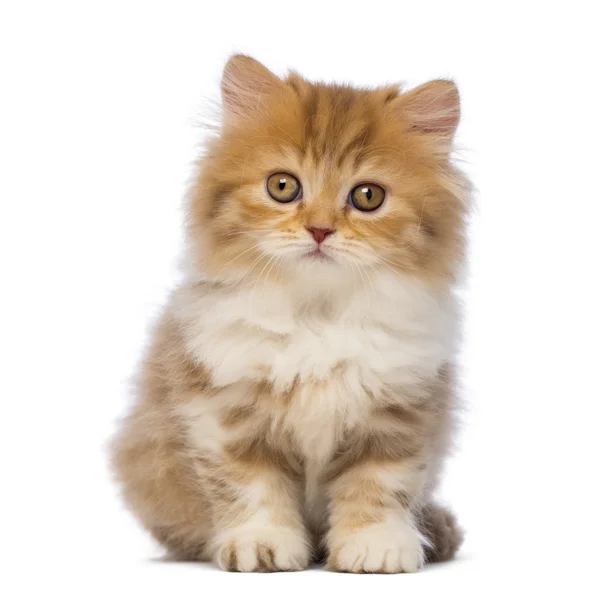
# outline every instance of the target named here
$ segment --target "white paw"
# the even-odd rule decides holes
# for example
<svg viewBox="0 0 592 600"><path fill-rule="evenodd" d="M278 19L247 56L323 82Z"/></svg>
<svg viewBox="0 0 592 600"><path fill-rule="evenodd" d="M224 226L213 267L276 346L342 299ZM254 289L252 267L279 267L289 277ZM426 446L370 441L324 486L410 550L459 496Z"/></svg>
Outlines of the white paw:
<svg viewBox="0 0 592 600"><path fill-rule="evenodd" d="M332 570L359 573L410 573L418 571L423 565L424 559L423 550L420 536L411 525L404 522L399 521L391 524L376 524L334 540L330 554L328 564Z"/></svg>
<svg viewBox="0 0 592 600"><path fill-rule="evenodd" d="M307 540L298 532L284 528L274 528L270 527L253 529L239 528L233 531L225 532L217 544L216 561L221 569L228 571L250 572L259 571L267 572L276 571L295 571L304 569L308 565L310 555Z"/></svg>

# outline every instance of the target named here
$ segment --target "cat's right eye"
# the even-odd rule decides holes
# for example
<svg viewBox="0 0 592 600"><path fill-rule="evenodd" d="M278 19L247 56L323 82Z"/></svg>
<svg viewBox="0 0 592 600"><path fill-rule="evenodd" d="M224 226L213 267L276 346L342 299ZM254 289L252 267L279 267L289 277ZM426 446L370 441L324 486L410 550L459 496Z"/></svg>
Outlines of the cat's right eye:
<svg viewBox="0 0 592 600"><path fill-rule="evenodd" d="M299 181L292 175L288 173L280 173L271 174L267 181L267 190L271 198L281 203L289 203L299 198L301 193L301 186Z"/></svg>

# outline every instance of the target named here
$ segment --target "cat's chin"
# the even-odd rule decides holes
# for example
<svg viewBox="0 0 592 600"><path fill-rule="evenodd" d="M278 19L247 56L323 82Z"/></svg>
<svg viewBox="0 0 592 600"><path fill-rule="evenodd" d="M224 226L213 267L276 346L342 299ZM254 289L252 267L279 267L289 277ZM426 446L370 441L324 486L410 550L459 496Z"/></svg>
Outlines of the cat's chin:
<svg viewBox="0 0 592 600"><path fill-rule="evenodd" d="M293 285L297 288L312 286L316 293L321 290L335 290L351 284L359 273L344 261L327 253L323 256L311 254L298 256L295 260L285 264L289 285Z"/></svg>

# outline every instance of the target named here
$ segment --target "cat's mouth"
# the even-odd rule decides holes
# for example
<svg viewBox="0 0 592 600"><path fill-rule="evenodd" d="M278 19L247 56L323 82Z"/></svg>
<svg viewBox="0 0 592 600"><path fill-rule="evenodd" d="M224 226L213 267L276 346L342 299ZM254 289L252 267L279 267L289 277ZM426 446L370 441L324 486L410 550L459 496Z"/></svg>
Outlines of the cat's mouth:
<svg viewBox="0 0 592 600"><path fill-rule="evenodd" d="M303 256L310 258L317 261L332 261L333 259L323 250L319 247L308 252Z"/></svg>

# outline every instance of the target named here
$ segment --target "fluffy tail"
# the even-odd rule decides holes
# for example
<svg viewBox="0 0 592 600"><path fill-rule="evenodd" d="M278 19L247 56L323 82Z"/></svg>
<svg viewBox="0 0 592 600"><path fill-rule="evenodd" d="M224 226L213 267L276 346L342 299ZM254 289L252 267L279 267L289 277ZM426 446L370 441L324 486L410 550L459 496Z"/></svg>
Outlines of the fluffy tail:
<svg viewBox="0 0 592 600"><path fill-rule="evenodd" d="M423 535L429 540L431 547L426 548L426 562L438 562L447 561L452 559L463 542L464 535L458 524L454 515L447 509L431 503L423 508L420 519L420 524Z"/></svg>

